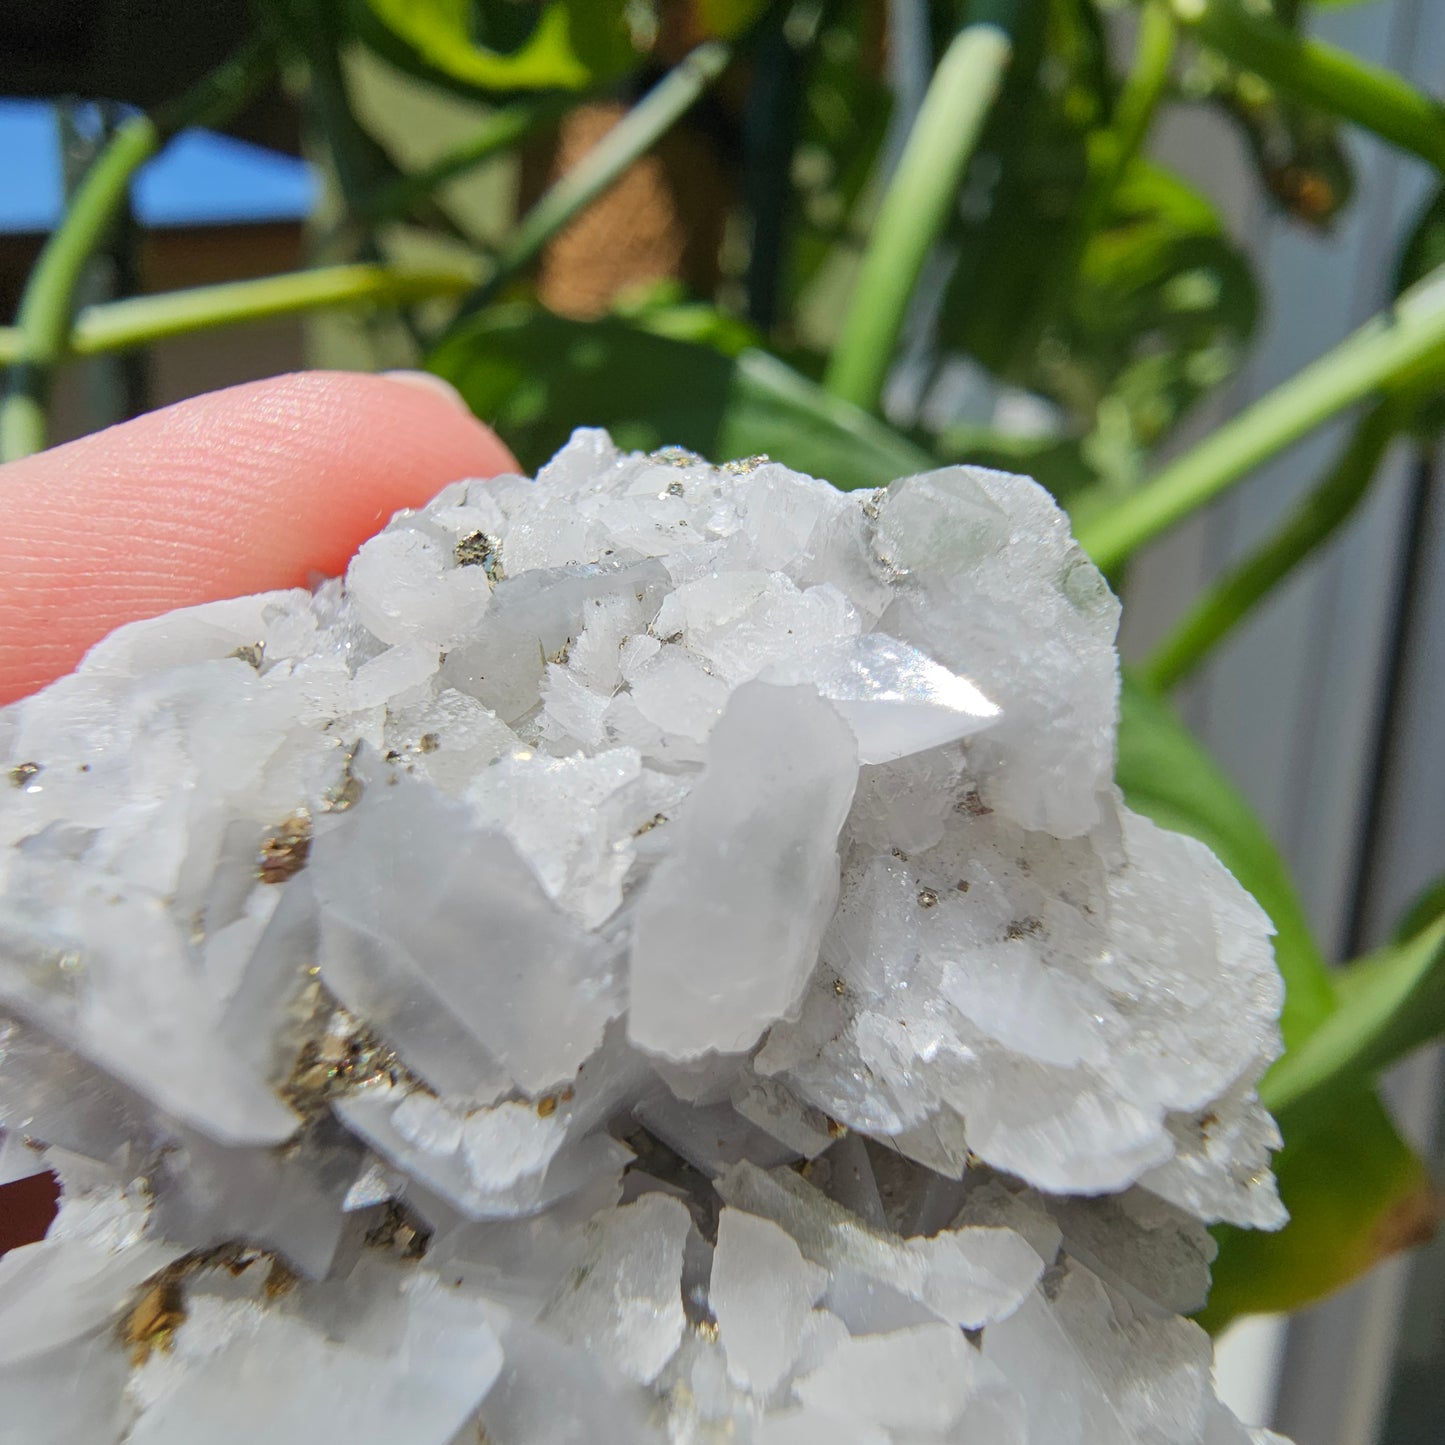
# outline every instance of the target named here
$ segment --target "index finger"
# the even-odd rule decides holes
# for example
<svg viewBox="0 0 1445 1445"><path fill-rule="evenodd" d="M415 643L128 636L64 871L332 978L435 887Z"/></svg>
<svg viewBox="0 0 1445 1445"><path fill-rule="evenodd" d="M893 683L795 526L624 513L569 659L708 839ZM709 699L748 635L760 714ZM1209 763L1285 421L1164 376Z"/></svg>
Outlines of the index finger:
<svg viewBox="0 0 1445 1445"><path fill-rule="evenodd" d="M122 623L199 602L306 583L313 574L339 572L357 547L401 507L421 505L452 479L516 470L516 461L495 435L437 386L394 377L314 371L257 382L194 398L0 469L0 705L24 695L72 669L87 648Z"/></svg>

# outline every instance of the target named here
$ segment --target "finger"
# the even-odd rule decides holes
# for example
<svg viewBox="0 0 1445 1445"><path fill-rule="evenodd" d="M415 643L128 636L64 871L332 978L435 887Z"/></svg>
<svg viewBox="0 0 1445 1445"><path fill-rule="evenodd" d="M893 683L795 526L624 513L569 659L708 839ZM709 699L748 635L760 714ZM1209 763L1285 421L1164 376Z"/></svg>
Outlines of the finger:
<svg viewBox="0 0 1445 1445"><path fill-rule="evenodd" d="M86 649L119 624L182 606L272 588L303 584L315 573L338 573L359 544L401 507L421 505L450 480L517 469L505 446L436 380L314 371L253 383L192 399L0 469L0 704L23 695L71 669Z"/></svg>

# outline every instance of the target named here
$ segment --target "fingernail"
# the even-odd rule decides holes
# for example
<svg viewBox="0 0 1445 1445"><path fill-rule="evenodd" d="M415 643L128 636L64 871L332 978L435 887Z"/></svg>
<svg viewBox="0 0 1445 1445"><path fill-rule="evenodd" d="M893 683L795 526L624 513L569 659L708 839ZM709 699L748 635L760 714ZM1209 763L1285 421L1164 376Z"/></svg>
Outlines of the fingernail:
<svg viewBox="0 0 1445 1445"><path fill-rule="evenodd" d="M462 395L451 383L430 372L409 369L386 370L378 374L388 379L424 390L445 399L457 408L470 414L470 408Z"/></svg>

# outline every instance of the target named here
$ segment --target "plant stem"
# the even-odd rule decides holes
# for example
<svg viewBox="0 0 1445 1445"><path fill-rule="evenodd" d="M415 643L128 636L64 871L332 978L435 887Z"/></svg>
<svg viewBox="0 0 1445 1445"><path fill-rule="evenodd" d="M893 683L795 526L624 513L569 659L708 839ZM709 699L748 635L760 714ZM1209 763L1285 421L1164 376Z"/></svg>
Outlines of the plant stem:
<svg viewBox="0 0 1445 1445"><path fill-rule="evenodd" d="M1140 546L1232 487L1256 467L1328 419L1376 391L1408 389L1422 370L1431 371L1445 361L1445 270L1432 273L1331 350L1245 410L1164 469L1139 490L1100 511L1082 514L1075 530L1079 540L1103 571L1112 572Z"/></svg>
<svg viewBox="0 0 1445 1445"><path fill-rule="evenodd" d="M1437 918L1409 940L1389 945L1349 965L1338 975L1342 1004L1298 1049L1293 1049L1270 1070L1260 1084L1260 1099L1283 1123L1326 1118L1342 1091L1356 1087L1417 1047L1436 1038L1445 1012L1445 918Z"/></svg>
<svg viewBox="0 0 1445 1445"><path fill-rule="evenodd" d="M153 119L141 116L125 123L90 169L75 194L69 212L42 249L17 310L16 329L21 333L21 352L7 372L4 398L0 402L0 460L10 461L46 446L48 403L53 370L65 353L75 294L87 266L125 198L132 174L159 149L163 139Z"/></svg>
<svg viewBox="0 0 1445 1445"><path fill-rule="evenodd" d="M683 116L722 72L732 57L732 48L720 40L701 43L646 94L568 173L551 186L521 219L497 258L495 271L462 307L459 317L470 315L491 301L507 281L530 262L559 230L595 199L605 192Z"/></svg>
<svg viewBox="0 0 1445 1445"><path fill-rule="evenodd" d="M74 320L66 356L89 357L132 349L194 332L330 308L365 304L404 304L466 293L475 286L476 275L462 271L397 269L378 264L360 263L308 269L300 272L192 288L157 295L136 297L82 308ZM0 327L0 365L8 365L22 352L23 334L16 327Z"/></svg>
<svg viewBox="0 0 1445 1445"><path fill-rule="evenodd" d="M133 174L162 148L171 133L187 125L205 123L236 110L270 68L272 52L268 43L254 44L210 75L173 107L125 122L83 178L62 221L48 239L32 271L19 306L15 328L20 334L20 346L6 373L4 397L0 402L0 460L12 460L39 450L46 444L48 402L54 369L65 356L76 292L89 262L124 203Z"/></svg>
<svg viewBox="0 0 1445 1445"><path fill-rule="evenodd" d="M1012 57L1012 40L1005 30L993 23L972 23L959 31L938 65L895 172L883 199L824 382L830 392L865 409L876 411L917 280L930 251L943 230L967 166Z"/></svg>
<svg viewBox="0 0 1445 1445"><path fill-rule="evenodd" d="M334 307L370 304L398 305L467 293L475 284L475 274L466 271L399 269L380 264L358 263L315 268L274 276L198 287L152 296L136 297L84 309L75 319L70 350L76 357L105 354L150 344L189 333Z"/></svg>
<svg viewBox="0 0 1445 1445"><path fill-rule="evenodd" d="M1254 606L1344 523L1365 495L1383 456L1400 427L1402 407L1391 400L1377 403L1360 420L1341 455L1319 486L1306 496L1273 535L1233 569L1216 581L1200 598L1142 668L1142 679L1158 691L1167 691L1192 672Z"/></svg>
<svg viewBox="0 0 1445 1445"><path fill-rule="evenodd" d="M1374 66L1328 44L1300 35L1270 19L1245 12L1237 0L1170 0L1178 20L1239 68L1258 74L1286 95L1351 120L1445 172L1445 107L1384 68Z"/></svg>

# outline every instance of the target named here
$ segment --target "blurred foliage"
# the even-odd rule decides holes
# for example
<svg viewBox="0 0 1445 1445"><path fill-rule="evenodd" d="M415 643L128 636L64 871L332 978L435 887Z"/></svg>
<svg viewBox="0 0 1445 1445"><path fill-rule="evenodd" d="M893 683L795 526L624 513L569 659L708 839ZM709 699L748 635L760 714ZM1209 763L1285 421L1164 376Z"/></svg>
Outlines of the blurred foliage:
<svg viewBox="0 0 1445 1445"><path fill-rule="evenodd" d="M458 387L474 411L504 435L525 467L535 469L561 447L579 418L608 429L620 446L646 451L676 445L708 457L745 457L759 452L848 488L874 486L933 465L930 456L867 414L834 398L780 360L749 344L733 322L706 309L667 308L590 323L571 321L530 305L493 308L454 334L432 357L432 367Z"/></svg>
<svg viewBox="0 0 1445 1445"><path fill-rule="evenodd" d="M387 293L406 305L369 313L363 334L384 335L388 365L425 358L535 467L579 424L605 425L628 447L683 446L719 459L765 453L846 486L869 486L937 463L974 462L1031 472L1068 504L1106 508L1191 470L1177 465L1154 478L1154 458L1246 356L1264 305L1254 268L1209 197L1147 156L1152 126L1178 104L1212 107L1240 131L1264 201L1289 223L1321 232L1349 211L1354 186L1341 116L1426 160L1445 156L1445 111L1395 78L1308 41L1312 13L1332 0L1271 0L1242 9L1231 0L942 0L890 6L883 0L263 0L196 5L175 0L38 1L0 11L0 93L104 96L148 106L173 99L255 32L275 42L260 111L275 118L279 86L299 113L331 192L314 259L369 264L312 281L248 282L259 315ZM1256 818L1159 697L1131 678L1124 688L1118 778L1133 806L1208 843L1270 912L1287 987L1284 1057L1263 1085L1285 1132L1277 1173L1293 1220L1276 1236L1224 1228L1208 1322L1310 1301L1427 1232L1434 1215L1428 1179L1373 1091L1377 1071L1445 1025L1445 945L1430 901L1391 947L1339 974L1328 971L1283 862ZM1006 40L973 82L996 94L976 147L945 153L962 170L904 314L885 317L899 366L872 413L824 389L851 310L874 302L855 284L900 165L919 135L933 69L965 26L994 26ZM108 242L99 181L47 249L16 327L0 337L13 359L0 437L41 437L44 373L62 353L80 260ZM125 342L236 320L234 299L202 294L126 302ZM1207 440L1190 484L1212 496L1291 440L1292 402L1316 384L1308 372L1284 384L1274 424L1201 486ZM1437 174L1417 225L1400 241L1396 293L1445 264L1445 196ZM1445 421L1429 366L1411 384L1400 429L1425 442ZM618 277L605 316L580 311L568 269ZM728 67L688 77L685 56L730 45ZM627 145L588 149L631 106ZM122 156L96 164L108 195L123 196ZM583 153L605 193L568 184ZM429 153L408 129L424 111L437 131ZM637 103L657 83L672 86L665 103ZM401 274L422 257L435 277ZM486 176L465 205L458 185ZM257 105L228 123L254 127Z"/></svg>
<svg viewBox="0 0 1445 1445"><path fill-rule="evenodd" d="M1353 191L1353 175L1337 124L1332 117L1307 104L1301 104L1248 69L1206 50L1200 53L1194 69L1193 85L1237 124L1252 155L1266 195L1293 218L1326 229L1347 205ZM1262 10L1289 31L1298 34L1310 8L1301 0L1267 0Z"/></svg>
<svg viewBox="0 0 1445 1445"><path fill-rule="evenodd" d="M1440 184L1428 197L1406 239L1396 262L1392 291L1397 296L1445 264L1445 184ZM1445 394L1439 386L1425 391L1411 419L1412 430L1421 441L1427 443L1445 433Z"/></svg>
<svg viewBox="0 0 1445 1445"><path fill-rule="evenodd" d="M856 257L864 227L859 217L861 196L875 171L892 110L892 96L884 76L875 0L846 0L824 8L813 27L798 26L796 69L804 72L807 82L797 94L800 112L788 152L778 157L789 186L776 200L790 212L793 222L787 248L788 309L794 308L829 264L846 272ZM837 311L814 331L814 343L826 346L836 334Z"/></svg>
<svg viewBox="0 0 1445 1445"><path fill-rule="evenodd" d="M623 74L637 58L623 0L546 0L541 5L525 6L502 0L360 0L355 9L359 32L389 59L424 79L439 80L487 92L551 88L577 89Z"/></svg>

